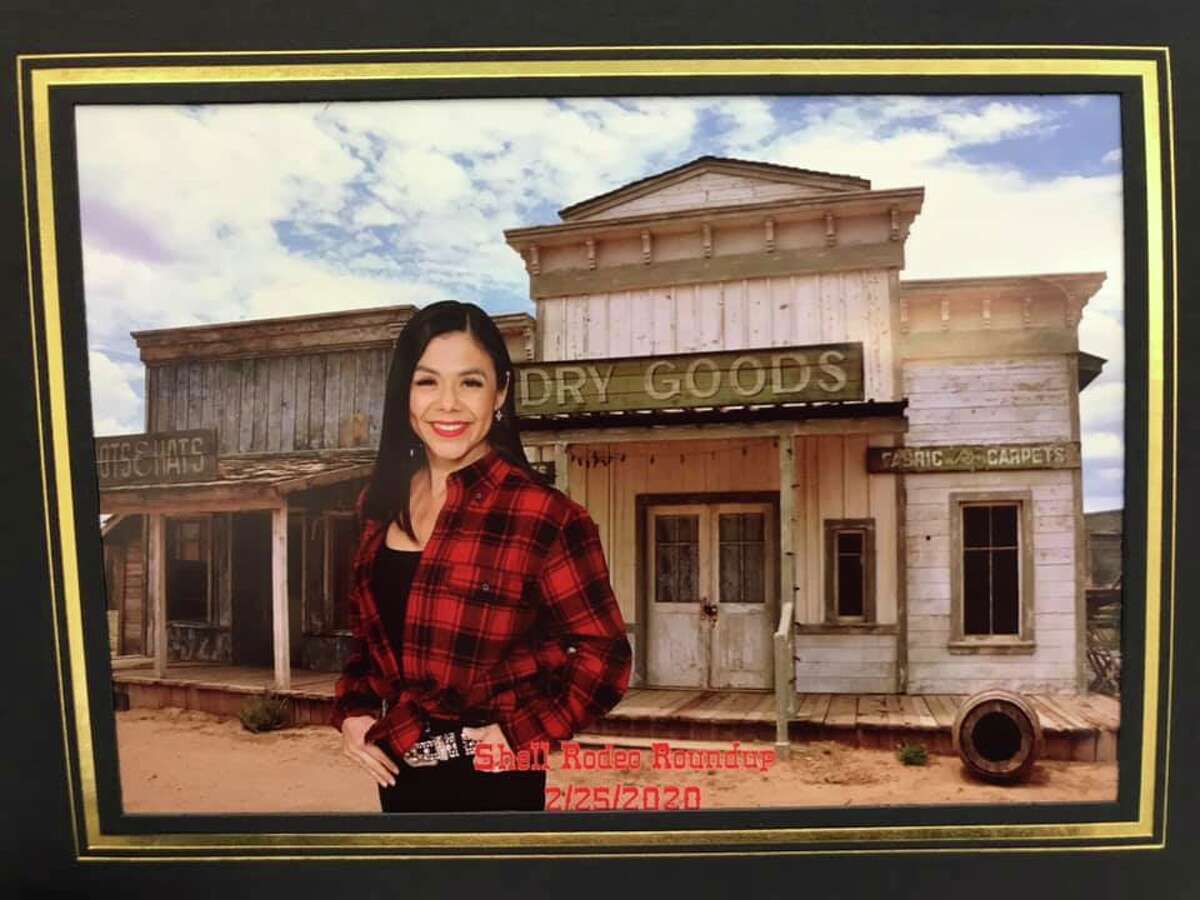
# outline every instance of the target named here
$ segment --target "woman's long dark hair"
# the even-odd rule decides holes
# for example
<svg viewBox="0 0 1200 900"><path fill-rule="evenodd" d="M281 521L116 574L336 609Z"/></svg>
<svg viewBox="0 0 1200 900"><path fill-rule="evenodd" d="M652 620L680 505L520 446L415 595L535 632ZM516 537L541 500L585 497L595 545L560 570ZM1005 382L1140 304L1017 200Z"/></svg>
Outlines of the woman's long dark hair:
<svg viewBox="0 0 1200 900"><path fill-rule="evenodd" d="M398 336L387 379L379 450L368 486L363 509L364 516L382 521L395 521L416 542L409 509L411 479L427 463L424 445L410 425L410 393L414 370L431 339L443 334L462 331L472 336L491 358L497 376L497 390L508 384L500 421L490 420L491 426L485 438L493 448L511 463L524 469L538 480L542 479L529 463L520 439L515 412L516 391L511 360L499 329L487 313L474 304L448 300L434 303L417 311Z"/></svg>

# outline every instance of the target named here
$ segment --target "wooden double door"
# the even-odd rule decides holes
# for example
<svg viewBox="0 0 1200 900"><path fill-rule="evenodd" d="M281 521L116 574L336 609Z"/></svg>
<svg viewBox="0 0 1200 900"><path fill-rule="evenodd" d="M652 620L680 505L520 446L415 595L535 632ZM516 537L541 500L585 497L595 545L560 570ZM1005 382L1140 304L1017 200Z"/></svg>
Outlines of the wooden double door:
<svg viewBox="0 0 1200 900"><path fill-rule="evenodd" d="M724 503L673 503L647 507L645 560L647 628L647 683L652 686L667 687L768 689L773 684L772 641L777 605L778 539L772 503Z"/></svg>

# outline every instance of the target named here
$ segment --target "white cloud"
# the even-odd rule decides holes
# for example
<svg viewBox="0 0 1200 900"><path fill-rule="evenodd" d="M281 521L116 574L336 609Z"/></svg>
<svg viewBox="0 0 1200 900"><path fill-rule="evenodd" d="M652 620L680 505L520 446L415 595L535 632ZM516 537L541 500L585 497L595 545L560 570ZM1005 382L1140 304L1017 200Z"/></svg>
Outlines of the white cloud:
<svg viewBox="0 0 1200 900"><path fill-rule="evenodd" d="M1122 158L1122 152L1121 148L1115 148L1104 154L1102 158L1102 162L1107 163L1119 163Z"/></svg>
<svg viewBox="0 0 1200 900"><path fill-rule="evenodd" d="M978 111L964 112L952 112L938 117L938 124L953 139L961 145L968 145L993 142L1002 138L1008 138L1026 131L1032 126L1045 122L1045 116L1032 108L1008 102L991 102Z"/></svg>
<svg viewBox="0 0 1200 900"><path fill-rule="evenodd" d="M93 425L95 434L141 433L144 425L144 416L141 398L134 391L132 385L142 380L142 369L140 365L123 364L98 351L89 351L89 373L94 419Z"/></svg>

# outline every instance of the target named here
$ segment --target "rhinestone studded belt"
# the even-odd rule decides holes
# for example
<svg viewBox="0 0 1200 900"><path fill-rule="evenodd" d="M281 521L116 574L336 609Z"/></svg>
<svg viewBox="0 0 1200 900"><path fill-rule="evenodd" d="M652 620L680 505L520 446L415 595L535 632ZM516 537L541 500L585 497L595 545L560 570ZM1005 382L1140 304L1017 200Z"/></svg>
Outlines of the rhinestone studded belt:
<svg viewBox="0 0 1200 900"><path fill-rule="evenodd" d="M477 742L465 736L459 731L434 734L424 738L413 745L401 756L405 763L413 767L432 766L457 758L474 755Z"/></svg>

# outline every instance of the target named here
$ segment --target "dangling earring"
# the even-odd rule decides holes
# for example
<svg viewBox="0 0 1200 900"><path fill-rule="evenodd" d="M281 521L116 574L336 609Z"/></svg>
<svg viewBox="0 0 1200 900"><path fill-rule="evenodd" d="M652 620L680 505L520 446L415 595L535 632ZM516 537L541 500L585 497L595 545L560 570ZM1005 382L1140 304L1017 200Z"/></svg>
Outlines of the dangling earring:
<svg viewBox="0 0 1200 900"><path fill-rule="evenodd" d="M409 450L409 454L410 459L415 458L415 454L416 450L415 446L410 446Z"/></svg>
<svg viewBox="0 0 1200 900"><path fill-rule="evenodd" d="M495 421L499 422L503 419L503 414L501 408L497 408L495 411Z"/></svg>

